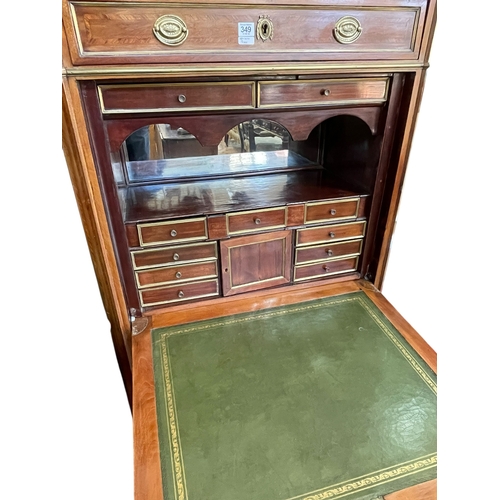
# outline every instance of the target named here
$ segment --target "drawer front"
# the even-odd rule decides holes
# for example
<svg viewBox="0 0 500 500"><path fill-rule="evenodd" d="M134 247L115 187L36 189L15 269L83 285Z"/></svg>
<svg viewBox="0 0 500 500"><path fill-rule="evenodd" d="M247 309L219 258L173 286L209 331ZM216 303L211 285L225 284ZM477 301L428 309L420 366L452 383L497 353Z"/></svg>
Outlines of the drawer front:
<svg viewBox="0 0 500 500"><path fill-rule="evenodd" d="M138 288L144 288L173 283L213 278L217 277L217 263L214 261L208 261L208 262L189 264L179 266L165 267L140 271L136 272L136 279Z"/></svg>
<svg viewBox="0 0 500 500"><path fill-rule="evenodd" d="M228 235L232 235L246 233L259 232L263 230L284 228L286 225L286 207L281 207L279 208L235 213L227 215L227 231Z"/></svg>
<svg viewBox="0 0 500 500"><path fill-rule="evenodd" d="M346 256L360 255L362 246L363 239L349 241L347 241L309 247L297 248L295 256L295 263L298 264L312 263L339 257Z"/></svg>
<svg viewBox="0 0 500 500"><path fill-rule="evenodd" d="M140 224L137 225L140 243L143 247L170 243L192 241L207 239L208 237L206 218L199 218L195 219L183 220L164 222Z"/></svg>
<svg viewBox="0 0 500 500"><path fill-rule="evenodd" d="M100 105L102 113L107 115L112 114L150 112L186 111L201 110L234 109L246 109L255 107L255 94L253 82L228 82L230 83L192 84L147 84L125 85L100 85L98 89Z"/></svg>
<svg viewBox="0 0 500 500"><path fill-rule="evenodd" d="M256 6L226 3L194 5L180 2L167 8L161 2L70 2L64 14L65 27L71 42L70 50L73 64L133 64L140 58L141 63L197 62L272 61L352 60L417 59L425 20L426 0L385 0L379 4L362 0L353 0L353 7L322 4L312 5L260 5ZM270 23L264 32L259 29L259 16L268 16ZM254 33L246 36L239 23L253 26Z"/></svg>
<svg viewBox="0 0 500 500"><path fill-rule="evenodd" d="M328 225L315 228L297 229L297 246L325 243L330 241L334 241L359 238L364 236L366 221L361 221L357 222L337 224L333 225Z"/></svg>
<svg viewBox="0 0 500 500"><path fill-rule="evenodd" d="M339 220L354 219L358 216L359 198L354 199L338 200L334 201L314 203L309 203L306 205L305 218L305 223L325 222Z"/></svg>
<svg viewBox="0 0 500 500"><path fill-rule="evenodd" d="M217 258L217 246L216 242L208 242L199 244L174 246L159 249L149 250L144 250L131 252L133 265L135 270L164 266L170 266L188 262L208 260Z"/></svg>
<svg viewBox="0 0 500 500"><path fill-rule="evenodd" d="M358 257L352 257L347 259L324 261L326 262L295 267L294 272L294 280L295 282L308 279L324 277L356 271L358 262Z"/></svg>
<svg viewBox="0 0 500 500"><path fill-rule="evenodd" d="M309 106L322 106L368 104L378 104L387 101L388 78L353 78L347 79L310 81L305 80L290 82L260 82L258 86L258 107L263 108Z"/></svg>
<svg viewBox="0 0 500 500"><path fill-rule="evenodd" d="M143 307L148 307L165 304L175 303L219 295L219 289L218 280L211 280L191 283L179 284L151 289L139 290L140 301Z"/></svg>

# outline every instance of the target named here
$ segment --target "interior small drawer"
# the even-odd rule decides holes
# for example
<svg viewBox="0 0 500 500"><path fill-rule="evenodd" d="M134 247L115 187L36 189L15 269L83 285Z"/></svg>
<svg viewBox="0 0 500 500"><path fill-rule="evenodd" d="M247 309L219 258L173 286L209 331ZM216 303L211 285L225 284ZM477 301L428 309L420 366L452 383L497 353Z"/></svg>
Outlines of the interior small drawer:
<svg viewBox="0 0 500 500"><path fill-rule="evenodd" d="M204 298L219 295L219 286L217 278L212 280L172 285L163 287L139 290L140 302L143 307L148 307L165 304L174 303Z"/></svg>
<svg viewBox="0 0 500 500"><path fill-rule="evenodd" d="M347 199L324 202L307 203L305 209L305 223L327 222L337 220L355 219L358 215L360 197L351 199Z"/></svg>
<svg viewBox="0 0 500 500"><path fill-rule="evenodd" d="M286 227L286 207L275 208L241 212L227 215L227 231L228 235L233 235L237 234L258 232L263 230L278 229Z"/></svg>
<svg viewBox="0 0 500 500"><path fill-rule="evenodd" d="M217 277L217 265L216 261L208 261L206 262L157 268L144 270L136 272L136 279L138 288L144 288L173 283L213 278Z"/></svg>
<svg viewBox="0 0 500 500"><path fill-rule="evenodd" d="M297 248L295 255L295 261L296 265L316 262L344 256L350 256L359 255L361 252L363 239L359 239L357 240L351 240L340 242L330 243L316 246Z"/></svg>
<svg viewBox="0 0 500 500"><path fill-rule="evenodd" d="M147 84L99 85L98 89L101 112L105 114L156 112L206 110L231 109L250 109L255 107L254 96L254 82L215 82L213 83Z"/></svg>
<svg viewBox="0 0 500 500"><path fill-rule="evenodd" d="M192 241L207 239L208 237L206 218L201 218L182 220L163 222L138 224L137 227L140 244L143 247L170 243Z"/></svg>
<svg viewBox="0 0 500 500"><path fill-rule="evenodd" d="M389 78L349 78L347 79L313 80L304 80L285 82L258 82L258 107L263 108L309 106L322 106L368 104L380 104L387 100Z"/></svg>
<svg viewBox="0 0 500 500"><path fill-rule="evenodd" d="M358 263L358 257L351 257L351 258L335 260L331 260L320 263L310 264L311 265L298 266L294 268L294 280L295 282L308 279L323 277L356 271Z"/></svg>
<svg viewBox="0 0 500 500"><path fill-rule="evenodd" d="M170 246L164 248L133 251L131 253L133 265L135 270L144 269L154 267L178 265L182 263L208 260L217 258L217 246L216 241L189 245Z"/></svg>
<svg viewBox="0 0 500 500"><path fill-rule="evenodd" d="M301 229L297 230L296 243L299 246L324 243L334 241L359 238L364 236L366 221L357 221L357 222L328 225L318 227Z"/></svg>

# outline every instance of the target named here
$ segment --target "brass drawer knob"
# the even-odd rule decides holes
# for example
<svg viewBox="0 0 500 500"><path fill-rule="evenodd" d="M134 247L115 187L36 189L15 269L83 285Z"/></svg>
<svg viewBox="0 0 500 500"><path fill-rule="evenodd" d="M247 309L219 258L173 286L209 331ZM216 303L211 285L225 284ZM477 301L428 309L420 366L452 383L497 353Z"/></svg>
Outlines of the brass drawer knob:
<svg viewBox="0 0 500 500"><path fill-rule="evenodd" d="M178 97L178 101L181 103L187 102L186 101L186 96L182 94L181 93Z"/></svg>
<svg viewBox="0 0 500 500"><path fill-rule="evenodd" d="M256 225L257 223L257 225L261 223L261 219L259 218L255 218L254 221Z"/></svg>
<svg viewBox="0 0 500 500"><path fill-rule="evenodd" d="M333 256L333 251L331 249L327 249L326 252L328 256Z"/></svg>
<svg viewBox="0 0 500 500"><path fill-rule="evenodd" d="M336 214L336 209L332 209L331 208L330 213L332 216Z"/></svg>
<svg viewBox="0 0 500 500"><path fill-rule="evenodd" d="M157 19L153 27L153 32L156 38L162 43L169 46L176 46L182 44L186 39L188 35L188 29L186 24L180 17L173 15L163 15Z"/></svg>
<svg viewBox="0 0 500 500"><path fill-rule="evenodd" d="M321 92L321 94L325 96L329 96L331 92L330 91L329 89L323 89Z"/></svg>
<svg viewBox="0 0 500 500"><path fill-rule="evenodd" d="M350 16L344 16L336 23L333 30L333 34L338 43L347 44L352 43L360 37L362 30L359 20L354 17Z"/></svg>
<svg viewBox="0 0 500 500"><path fill-rule="evenodd" d="M335 233L333 232L329 232L329 236L330 238L334 238L335 237Z"/></svg>
<svg viewBox="0 0 500 500"><path fill-rule="evenodd" d="M177 232L174 228L170 233L171 237L175 237L177 236Z"/></svg>
<svg viewBox="0 0 500 500"><path fill-rule="evenodd" d="M330 269L328 265L324 265L323 268L325 272L328 272Z"/></svg>
<svg viewBox="0 0 500 500"><path fill-rule="evenodd" d="M182 290L178 292L178 296L179 298L183 298L185 294L184 293Z"/></svg>
<svg viewBox="0 0 500 500"><path fill-rule="evenodd" d="M178 279L182 277L182 273L180 272L176 272L175 277Z"/></svg>
<svg viewBox="0 0 500 500"><path fill-rule="evenodd" d="M174 261L178 261L180 257L178 253L174 253L173 255L173 259Z"/></svg>

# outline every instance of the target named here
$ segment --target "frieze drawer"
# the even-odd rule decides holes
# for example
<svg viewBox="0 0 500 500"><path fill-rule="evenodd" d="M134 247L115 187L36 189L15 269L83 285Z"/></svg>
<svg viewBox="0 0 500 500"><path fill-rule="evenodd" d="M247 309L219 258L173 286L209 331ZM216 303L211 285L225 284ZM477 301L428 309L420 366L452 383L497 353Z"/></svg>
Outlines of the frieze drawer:
<svg viewBox="0 0 500 500"><path fill-rule="evenodd" d="M227 231L228 235L232 235L246 233L260 232L264 230L277 229L284 228L286 225L286 207L281 207L277 208L274 208L229 214L227 216Z"/></svg>
<svg viewBox="0 0 500 500"><path fill-rule="evenodd" d="M164 267L144 270L136 272L136 279L138 288L144 288L179 282L184 282L189 281L200 280L217 277L217 263L214 261L207 261L207 262L179 265L180 266Z"/></svg>
<svg viewBox="0 0 500 500"><path fill-rule="evenodd" d="M124 85L99 85L98 90L101 110L104 115L127 113L183 111L233 109L250 109L255 107L254 98L254 82L229 82L221 83L217 82L209 84L200 83L180 84L146 84Z"/></svg>
<svg viewBox="0 0 500 500"><path fill-rule="evenodd" d="M135 270L144 269L155 267L177 265L183 263L193 262L213 259L217 259L217 246L216 242L201 243L188 245L171 246L163 248L142 250L131 252L133 265Z"/></svg>
<svg viewBox="0 0 500 500"><path fill-rule="evenodd" d="M335 241L360 238L364 236L366 221L357 221L357 222L328 225L318 227L301 229L297 230L296 242L297 246L325 243L331 241Z"/></svg>
<svg viewBox="0 0 500 500"><path fill-rule="evenodd" d="M207 239L208 237L206 218L201 218L163 222L139 224L137 226L140 244L142 247L171 243L193 241Z"/></svg>
<svg viewBox="0 0 500 500"><path fill-rule="evenodd" d="M355 219L358 215L359 203L360 199L358 197L353 199L348 199L323 202L310 203L306 204L305 213L305 224L312 223L334 221L338 220Z"/></svg>
<svg viewBox="0 0 500 500"><path fill-rule="evenodd" d="M198 4L195 8L192 4L179 2L168 6L163 2L152 0L148 2L70 2L64 4L64 26L70 40L70 54L74 65L171 63L202 62L220 63L280 61L347 60L414 60L418 59L425 18L426 0L384 0L378 3L361 0L353 0L351 8L345 1L342 5L319 3L312 5L260 5L256 6L227 2ZM266 18L266 28L262 29L261 16ZM241 22L247 27L247 32L243 31Z"/></svg>
<svg viewBox="0 0 500 500"><path fill-rule="evenodd" d="M358 257L352 257L344 259L331 260L318 263L294 267L294 280L295 282L308 279L324 277L347 273L356 271L358 263Z"/></svg>
<svg viewBox="0 0 500 500"><path fill-rule="evenodd" d="M174 303L210 297L219 295L219 290L218 279L203 281L190 283L178 284L163 287L139 290L140 301L143 307L148 307L165 304Z"/></svg>
<svg viewBox="0 0 500 500"><path fill-rule="evenodd" d="M355 105L362 104L379 104L386 101L389 81L387 78L349 78L345 79L310 81L305 80L289 82L260 82L258 86L259 97L258 102L258 107L263 108L310 106Z"/></svg>

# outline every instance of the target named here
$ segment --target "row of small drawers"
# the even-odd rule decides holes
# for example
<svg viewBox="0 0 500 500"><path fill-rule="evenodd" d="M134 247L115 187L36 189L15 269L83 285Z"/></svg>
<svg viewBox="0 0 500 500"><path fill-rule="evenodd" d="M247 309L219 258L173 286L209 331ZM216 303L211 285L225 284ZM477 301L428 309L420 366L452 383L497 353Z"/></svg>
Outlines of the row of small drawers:
<svg viewBox="0 0 500 500"><path fill-rule="evenodd" d="M133 251L132 256L137 285L142 305L146 307L161 304L219 295L218 280L218 255L216 242L205 242L196 244L173 246L156 249ZM296 231L296 242L294 276L294 281L298 281L354 271L357 267L357 256L361 253L362 239L366 224L365 220L355 222L300 229Z"/></svg>
<svg viewBox="0 0 500 500"><path fill-rule="evenodd" d="M319 106L369 104L378 104L386 102L389 78L381 77L373 78L342 78L331 80L310 80L267 82L237 82L199 83L120 85L99 85L98 90L102 114L109 115L127 113L157 112L228 109L275 108L307 106ZM148 97L144 99L146 92Z"/></svg>
<svg viewBox="0 0 500 500"><path fill-rule="evenodd" d="M220 239L220 235L214 236L209 234L206 217L141 224L137 224L138 240L141 247L147 247L167 244L200 241L208 239ZM226 227L225 236L230 236L260 232L264 230L282 229L289 226L288 206L273 208L240 212L225 215ZM356 197L331 201L306 203L302 222L306 225L335 221L353 220L359 216L360 198Z"/></svg>

